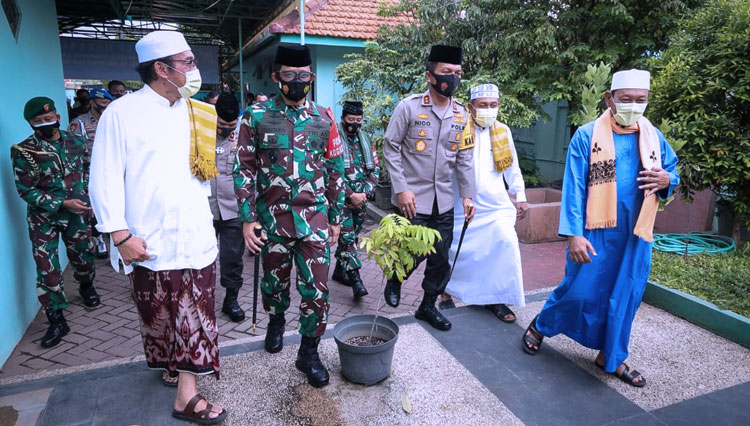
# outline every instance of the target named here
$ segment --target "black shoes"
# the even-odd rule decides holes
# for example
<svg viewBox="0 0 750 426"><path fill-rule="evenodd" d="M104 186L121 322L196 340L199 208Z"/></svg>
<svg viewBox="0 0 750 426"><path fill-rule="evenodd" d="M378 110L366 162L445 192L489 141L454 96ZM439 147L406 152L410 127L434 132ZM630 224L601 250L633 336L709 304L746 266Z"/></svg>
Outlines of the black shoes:
<svg viewBox="0 0 750 426"><path fill-rule="evenodd" d="M47 331L40 341L41 346L45 348L49 348L59 344L61 340L70 330L61 310L47 310L46 315L50 324Z"/></svg>
<svg viewBox="0 0 750 426"><path fill-rule="evenodd" d="M270 353L277 353L283 349L283 338L285 322L284 314L276 315L271 314L265 338L265 350Z"/></svg>
<svg viewBox="0 0 750 426"><path fill-rule="evenodd" d="M352 287L354 300L359 300L364 296L368 294L368 292L363 283L359 274L359 270L355 269L356 270L347 271L346 273L348 277Z"/></svg>
<svg viewBox="0 0 750 426"><path fill-rule="evenodd" d="M314 338L302 336L302 339L295 365L297 369L306 374L309 384L314 387L321 388L329 383L329 375L327 370L321 361L317 350L320 338Z"/></svg>
<svg viewBox="0 0 750 426"><path fill-rule="evenodd" d="M415 314L416 319L428 322L433 327L439 330L446 331L450 329L452 325L448 319L434 306L437 297L430 297L426 296L423 300Z"/></svg>
<svg viewBox="0 0 750 426"><path fill-rule="evenodd" d="M96 291L95 287L93 286L93 282L89 283L80 283L79 293L81 296L86 307L93 308L98 306L101 304L99 295Z"/></svg>
<svg viewBox="0 0 750 426"><path fill-rule="evenodd" d="M400 282L394 279L389 279L386 284L384 291L385 302L392 307L398 307L400 302L401 284Z"/></svg>
<svg viewBox="0 0 750 426"><path fill-rule="evenodd" d="M337 281L341 284L345 286L352 286L348 275L343 269L339 261L337 259L332 278L333 280Z"/></svg>
<svg viewBox="0 0 750 426"><path fill-rule="evenodd" d="M240 306L237 299L239 289L235 288L227 288L225 297L223 303L222 312L228 315L231 321L236 322L242 322L245 318L245 312Z"/></svg>

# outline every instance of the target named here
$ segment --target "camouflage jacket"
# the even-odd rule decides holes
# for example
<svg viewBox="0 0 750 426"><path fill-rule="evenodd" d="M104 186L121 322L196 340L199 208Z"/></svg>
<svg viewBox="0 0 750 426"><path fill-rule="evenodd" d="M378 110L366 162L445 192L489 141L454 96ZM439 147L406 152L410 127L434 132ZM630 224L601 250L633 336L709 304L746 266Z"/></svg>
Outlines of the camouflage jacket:
<svg viewBox="0 0 750 426"><path fill-rule="evenodd" d="M326 229L329 224L340 224L344 198L342 146L330 111L309 101L300 108L288 108L279 96L262 104L254 105L245 112L241 121L239 140L234 169L234 184L239 206L240 220L247 222L259 221L268 233L294 238L301 238Z"/></svg>
<svg viewBox="0 0 750 426"><path fill-rule="evenodd" d="M345 173L345 192L347 197L354 193L365 193L370 199L374 194L375 188L378 182L380 172L377 155L373 146L372 153L373 161L375 166L374 170L368 170L365 164L365 160L362 151L361 145L356 137L350 138L346 135L341 137L345 141L345 149L349 150L351 162Z"/></svg>
<svg viewBox="0 0 750 426"><path fill-rule="evenodd" d="M70 132L60 130L60 138L56 141L47 141L33 135L18 144L11 146L11 156L16 188L21 198L27 202L29 211L54 213L58 211L66 199L80 197L88 192L84 182L88 179L84 161L86 154L86 142L84 138Z"/></svg>

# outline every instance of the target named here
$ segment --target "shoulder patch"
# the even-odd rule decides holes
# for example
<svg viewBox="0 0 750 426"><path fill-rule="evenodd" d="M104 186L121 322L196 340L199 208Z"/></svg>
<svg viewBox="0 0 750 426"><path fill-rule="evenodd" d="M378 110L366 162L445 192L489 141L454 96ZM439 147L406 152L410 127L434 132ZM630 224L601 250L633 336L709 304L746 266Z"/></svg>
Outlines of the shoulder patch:
<svg viewBox="0 0 750 426"><path fill-rule="evenodd" d="M430 105L430 96L428 95L424 95L423 97L422 104L425 105Z"/></svg>

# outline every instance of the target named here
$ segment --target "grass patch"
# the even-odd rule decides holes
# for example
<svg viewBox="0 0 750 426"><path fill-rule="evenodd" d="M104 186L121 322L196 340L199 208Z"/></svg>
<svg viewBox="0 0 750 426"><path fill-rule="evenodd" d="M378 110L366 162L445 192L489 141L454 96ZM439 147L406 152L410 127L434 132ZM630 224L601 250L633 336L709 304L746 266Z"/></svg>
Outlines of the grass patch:
<svg viewBox="0 0 750 426"><path fill-rule="evenodd" d="M701 255L689 256L686 261L683 256L654 250L650 280L687 293L712 303L722 309L732 311L750 319L750 244L746 244L732 253L720 255Z"/></svg>

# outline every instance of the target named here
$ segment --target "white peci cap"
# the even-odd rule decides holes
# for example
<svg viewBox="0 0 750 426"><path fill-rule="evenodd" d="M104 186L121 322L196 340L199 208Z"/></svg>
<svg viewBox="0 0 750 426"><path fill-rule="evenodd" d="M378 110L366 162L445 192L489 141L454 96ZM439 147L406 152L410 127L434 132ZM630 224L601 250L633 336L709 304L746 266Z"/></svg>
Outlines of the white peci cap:
<svg viewBox="0 0 750 426"><path fill-rule="evenodd" d="M487 97L492 98L499 98L499 90L497 86L493 84L482 84L472 88L470 98L472 100L479 98L483 98Z"/></svg>
<svg viewBox="0 0 750 426"><path fill-rule="evenodd" d="M629 70L621 71L615 73L612 78L611 91L621 89L643 89L650 90L650 75L649 71L633 69Z"/></svg>
<svg viewBox="0 0 750 426"><path fill-rule="evenodd" d="M177 54L191 50L183 35L176 31L154 31L144 36L136 43L135 47L138 57L139 63L142 63Z"/></svg>

